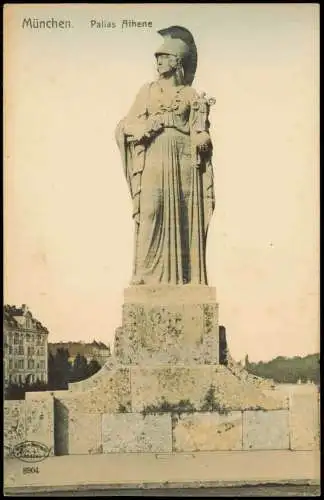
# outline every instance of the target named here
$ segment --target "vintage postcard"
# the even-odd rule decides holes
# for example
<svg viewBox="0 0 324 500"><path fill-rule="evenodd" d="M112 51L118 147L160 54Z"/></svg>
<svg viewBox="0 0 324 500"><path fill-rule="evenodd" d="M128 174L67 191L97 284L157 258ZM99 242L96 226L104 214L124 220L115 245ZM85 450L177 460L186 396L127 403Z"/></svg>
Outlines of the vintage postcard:
<svg viewBox="0 0 324 500"><path fill-rule="evenodd" d="M250 4L6 4L4 6L4 302L3 306L4 398L4 494L9 495L149 495L234 496L319 495L320 390L319 385L319 5L314 3Z"/></svg>

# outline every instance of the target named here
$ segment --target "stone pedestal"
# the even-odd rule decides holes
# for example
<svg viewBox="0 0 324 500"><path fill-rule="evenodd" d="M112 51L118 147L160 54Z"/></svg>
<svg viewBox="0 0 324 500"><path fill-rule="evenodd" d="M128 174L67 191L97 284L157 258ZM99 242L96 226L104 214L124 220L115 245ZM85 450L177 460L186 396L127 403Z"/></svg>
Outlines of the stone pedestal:
<svg viewBox="0 0 324 500"><path fill-rule="evenodd" d="M114 354L101 370L88 379L70 384L68 391L55 391L49 394L54 400L54 417L55 455L99 454L139 452L166 453L230 450L311 449L317 446L316 402L312 399L304 412L299 412L299 406L289 401L287 394L273 390L235 365L228 352L224 330L219 340L218 308L215 289L209 286L150 286L131 287L125 290L122 327L116 331ZM41 397L42 393L29 395L35 400ZM49 392L43 394L47 400Z"/></svg>
<svg viewBox="0 0 324 500"><path fill-rule="evenodd" d="M117 329L115 337L115 355L118 362L122 364L156 364L165 363L175 364L180 363L217 364L219 359L218 305L216 301L216 289L204 285L197 286L188 285L180 286L158 286L154 287L143 285L131 287L125 290L124 298L122 327Z"/></svg>

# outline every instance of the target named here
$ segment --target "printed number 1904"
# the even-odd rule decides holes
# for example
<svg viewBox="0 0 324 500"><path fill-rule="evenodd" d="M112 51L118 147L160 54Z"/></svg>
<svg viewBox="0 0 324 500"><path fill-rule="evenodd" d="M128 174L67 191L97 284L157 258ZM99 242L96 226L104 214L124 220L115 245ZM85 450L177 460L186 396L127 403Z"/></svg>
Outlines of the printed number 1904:
<svg viewBox="0 0 324 500"><path fill-rule="evenodd" d="M35 467L23 467L23 474L35 474L39 473L39 470L38 466L33 466Z"/></svg>

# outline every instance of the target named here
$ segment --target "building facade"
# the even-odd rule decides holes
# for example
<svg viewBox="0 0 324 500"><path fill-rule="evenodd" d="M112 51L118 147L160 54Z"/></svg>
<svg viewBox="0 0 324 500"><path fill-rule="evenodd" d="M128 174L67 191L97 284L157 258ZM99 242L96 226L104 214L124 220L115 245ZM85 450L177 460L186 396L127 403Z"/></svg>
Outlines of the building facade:
<svg viewBox="0 0 324 500"><path fill-rule="evenodd" d="M31 384L38 382L47 383L48 377L48 330L42 325L40 321L36 320L25 304L20 307L4 305L3 329L4 339L3 338L4 356L4 381L6 386L10 383L27 383Z"/></svg>
<svg viewBox="0 0 324 500"><path fill-rule="evenodd" d="M50 352L54 357L58 349L66 349L69 353L69 360L72 364L75 358L78 354L86 358L88 363L92 360L96 360L102 367L111 356L110 346L95 340L91 343L77 342L70 342L50 343L48 348Z"/></svg>

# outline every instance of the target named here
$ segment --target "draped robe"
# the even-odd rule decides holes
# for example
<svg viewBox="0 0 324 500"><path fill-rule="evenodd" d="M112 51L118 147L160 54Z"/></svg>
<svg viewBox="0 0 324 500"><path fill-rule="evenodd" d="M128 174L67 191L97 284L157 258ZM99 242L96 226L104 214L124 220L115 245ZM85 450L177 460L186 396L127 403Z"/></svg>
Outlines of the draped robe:
<svg viewBox="0 0 324 500"><path fill-rule="evenodd" d="M157 82L142 86L129 113L118 125L116 131L116 140L121 153L124 171L132 198L135 227L133 282L149 284L207 284L206 259L206 242L208 226L215 206L214 194L213 171L211 160L212 149L211 144L206 154L199 154L194 140L200 132L208 133L209 126L208 115L200 103L198 94L189 86L182 86L175 89L173 93L165 94ZM144 135L144 140L136 139Z"/></svg>

